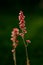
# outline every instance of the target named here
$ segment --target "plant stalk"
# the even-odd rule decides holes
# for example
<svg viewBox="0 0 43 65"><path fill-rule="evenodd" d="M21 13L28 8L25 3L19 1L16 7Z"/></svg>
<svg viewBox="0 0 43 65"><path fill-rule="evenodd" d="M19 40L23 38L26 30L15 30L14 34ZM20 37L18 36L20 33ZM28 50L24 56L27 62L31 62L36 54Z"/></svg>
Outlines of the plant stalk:
<svg viewBox="0 0 43 65"><path fill-rule="evenodd" d="M28 57L27 46L25 43L24 37L23 39L22 37L25 47L26 55L27 65L30 65Z"/></svg>
<svg viewBox="0 0 43 65"><path fill-rule="evenodd" d="M14 63L14 65L16 65L16 52L14 47L13 57ZM14 44L15 44L15 43L14 42Z"/></svg>

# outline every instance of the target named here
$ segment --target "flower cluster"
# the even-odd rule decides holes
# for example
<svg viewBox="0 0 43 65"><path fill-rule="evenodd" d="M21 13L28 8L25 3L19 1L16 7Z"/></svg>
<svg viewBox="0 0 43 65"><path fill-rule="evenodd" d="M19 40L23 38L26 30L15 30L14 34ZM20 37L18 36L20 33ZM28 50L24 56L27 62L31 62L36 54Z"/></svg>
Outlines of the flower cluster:
<svg viewBox="0 0 43 65"><path fill-rule="evenodd" d="M18 42L17 37L19 34L19 29L18 28L14 28L12 32L11 39L13 43L13 48L16 48L18 44L17 45ZM11 51L14 52L14 49Z"/></svg>
<svg viewBox="0 0 43 65"><path fill-rule="evenodd" d="M19 18L18 16L20 23L19 21L19 26L22 31L23 32L19 34L23 39L26 32L27 33L26 27L25 24L25 19L24 21L25 17L22 11L20 11L19 16ZM27 43L31 43L31 41L30 40L26 40Z"/></svg>
<svg viewBox="0 0 43 65"><path fill-rule="evenodd" d="M22 11L21 10L18 17L19 19L19 26L22 32L21 31L20 33L18 28L14 28L11 35L11 39L13 43L12 47L13 45L13 51L12 49L13 55L13 57L15 64L16 65L16 61L15 50L18 44L18 40L17 39L18 35L20 35L22 37L25 48L26 53L27 65L31 65L29 64L28 53L27 49L28 43L32 43L31 42L30 40L25 40L25 35L24 37L25 33L27 33L26 27L25 24L25 19L24 21L25 17Z"/></svg>
<svg viewBox="0 0 43 65"><path fill-rule="evenodd" d="M22 31L22 33L25 33L23 34L27 33L25 25L25 19L24 21L25 17L22 11L20 11L19 16L19 18L18 16L20 23L19 21L19 26Z"/></svg>
<svg viewBox="0 0 43 65"><path fill-rule="evenodd" d="M16 48L18 44L16 43L18 43L17 36L20 35L23 39L26 32L27 33L26 27L25 24L25 19L24 21L25 17L22 11L21 10L18 17L19 19L19 26L22 32L19 33L19 29L18 28L14 28L11 35L11 39L13 43L13 48ZM26 40L27 43L31 43L31 41L30 40ZM12 51L14 51L13 49Z"/></svg>

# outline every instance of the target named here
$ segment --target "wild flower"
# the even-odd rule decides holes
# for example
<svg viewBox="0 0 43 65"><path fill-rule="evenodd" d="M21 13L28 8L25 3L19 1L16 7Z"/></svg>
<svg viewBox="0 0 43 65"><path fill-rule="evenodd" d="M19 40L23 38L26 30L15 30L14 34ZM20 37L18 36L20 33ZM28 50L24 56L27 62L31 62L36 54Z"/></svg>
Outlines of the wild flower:
<svg viewBox="0 0 43 65"><path fill-rule="evenodd" d="M25 24L25 19L24 21L25 17L22 11L20 11L18 18L20 22L19 21L19 26L22 31L23 34L27 33L26 27Z"/></svg>
<svg viewBox="0 0 43 65"><path fill-rule="evenodd" d="M27 65L30 65L28 57L28 53L27 49L28 43L32 43L31 42L30 40L26 40L26 42L25 41L24 37L25 38L24 34L25 36L25 32L26 34L27 32L25 24L25 17L22 11L21 10L18 17L19 21L19 26L22 32L19 34L22 38L25 46L26 55ZM27 45L26 43L27 42Z"/></svg>
<svg viewBox="0 0 43 65"><path fill-rule="evenodd" d="M25 46L26 55L27 65L30 65L28 57L28 53L27 49L28 43L32 43L30 42L32 41L23 39L25 38L25 34L27 33L25 22L25 17L22 11L21 10L18 17L19 21L19 26L21 31L20 33L18 28L13 28L12 34L11 35L11 39L13 43L12 45L13 47L12 53L13 51L13 57L15 64L16 65L16 57L15 50L18 44L17 36L21 35L20 36L22 37L23 41L23 42ZM26 43L27 43L27 44L26 45Z"/></svg>
<svg viewBox="0 0 43 65"><path fill-rule="evenodd" d="M12 32L11 31L12 35L11 33L11 38L12 42L16 42L17 40L16 41L18 34L19 36L19 29L18 28L14 28Z"/></svg>
<svg viewBox="0 0 43 65"><path fill-rule="evenodd" d="M18 42L17 37L19 34L19 29L17 28L13 28L12 34L11 35L11 39L13 43L12 45L13 47L12 51L13 53L14 64L16 65L16 50L15 52L17 45L18 47Z"/></svg>

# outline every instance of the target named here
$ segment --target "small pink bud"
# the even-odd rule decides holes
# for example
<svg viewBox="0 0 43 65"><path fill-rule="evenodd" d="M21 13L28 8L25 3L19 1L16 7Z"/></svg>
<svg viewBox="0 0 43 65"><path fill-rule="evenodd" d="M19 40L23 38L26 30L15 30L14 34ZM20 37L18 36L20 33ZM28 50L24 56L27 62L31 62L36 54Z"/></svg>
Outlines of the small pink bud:
<svg viewBox="0 0 43 65"><path fill-rule="evenodd" d="M13 50L10 51L15 52L14 48Z"/></svg>
<svg viewBox="0 0 43 65"><path fill-rule="evenodd" d="M11 35L11 39L14 43L15 42L17 37L19 34L19 29L18 28L14 28Z"/></svg>
<svg viewBox="0 0 43 65"><path fill-rule="evenodd" d="M14 34L14 31L10 32L13 34Z"/></svg>
<svg viewBox="0 0 43 65"><path fill-rule="evenodd" d="M26 40L27 43L31 43L31 41L30 40Z"/></svg>
<svg viewBox="0 0 43 65"><path fill-rule="evenodd" d="M20 24L24 23L25 25L25 21L23 20L21 20L19 24Z"/></svg>
<svg viewBox="0 0 43 65"><path fill-rule="evenodd" d="M11 39L14 43L14 38L12 38Z"/></svg>
<svg viewBox="0 0 43 65"><path fill-rule="evenodd" d="M20 11L19 15L24 14L22 13L24 12Z"/></svg>
<svg viewBox="0 0 43 65"><path fill-rule="evenodd" d="M19 29L17 28L15 28L13 29L14 33L18 35L19 33Z"/></svg>
<svg viewBox="0 0 43 65"><path fill-rule="evenodd" d="M24 29L24 33L27 33L26 29L25 31Z"/></svg>
<svg viewBox="0 0 43 65"><path fill-rule="evenodd" d="M24 34L22 33L18 34L22 37L24 37Z"/></svg>
<svg viewBox="0 0 43 65"><path fill-rule="evenodd" d="M20 41L16 40L15 42L18 43Z"/></svg>
<svg viewBox="0 0 43 65"><path fill-rule="evenodd" d="M13 43L13 47L15 48L19 45L16 43L17 44Z"/></svg>
<svg viewBox="0 0 43 65"><path fill-rule="evenodd" d="M13 46L15 46L15 43L13 43Z"/></svg>
<svg viewBox="0 0 43 65"><path fill-rule="evenodd" d="M25 24L24 23L20 25L20 27L21 29L25 27Z"/></svg>

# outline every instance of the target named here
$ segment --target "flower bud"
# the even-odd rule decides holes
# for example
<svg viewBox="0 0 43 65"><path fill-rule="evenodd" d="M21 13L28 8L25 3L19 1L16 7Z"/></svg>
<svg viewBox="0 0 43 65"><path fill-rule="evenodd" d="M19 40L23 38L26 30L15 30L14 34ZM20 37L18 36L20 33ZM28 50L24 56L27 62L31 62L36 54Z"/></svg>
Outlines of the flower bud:
<svg viewBox="0 0 43 65"><path fill-rule="evenodd" d="M30 40L26 40L27 43L31 43L31 41Z"/></svg>

